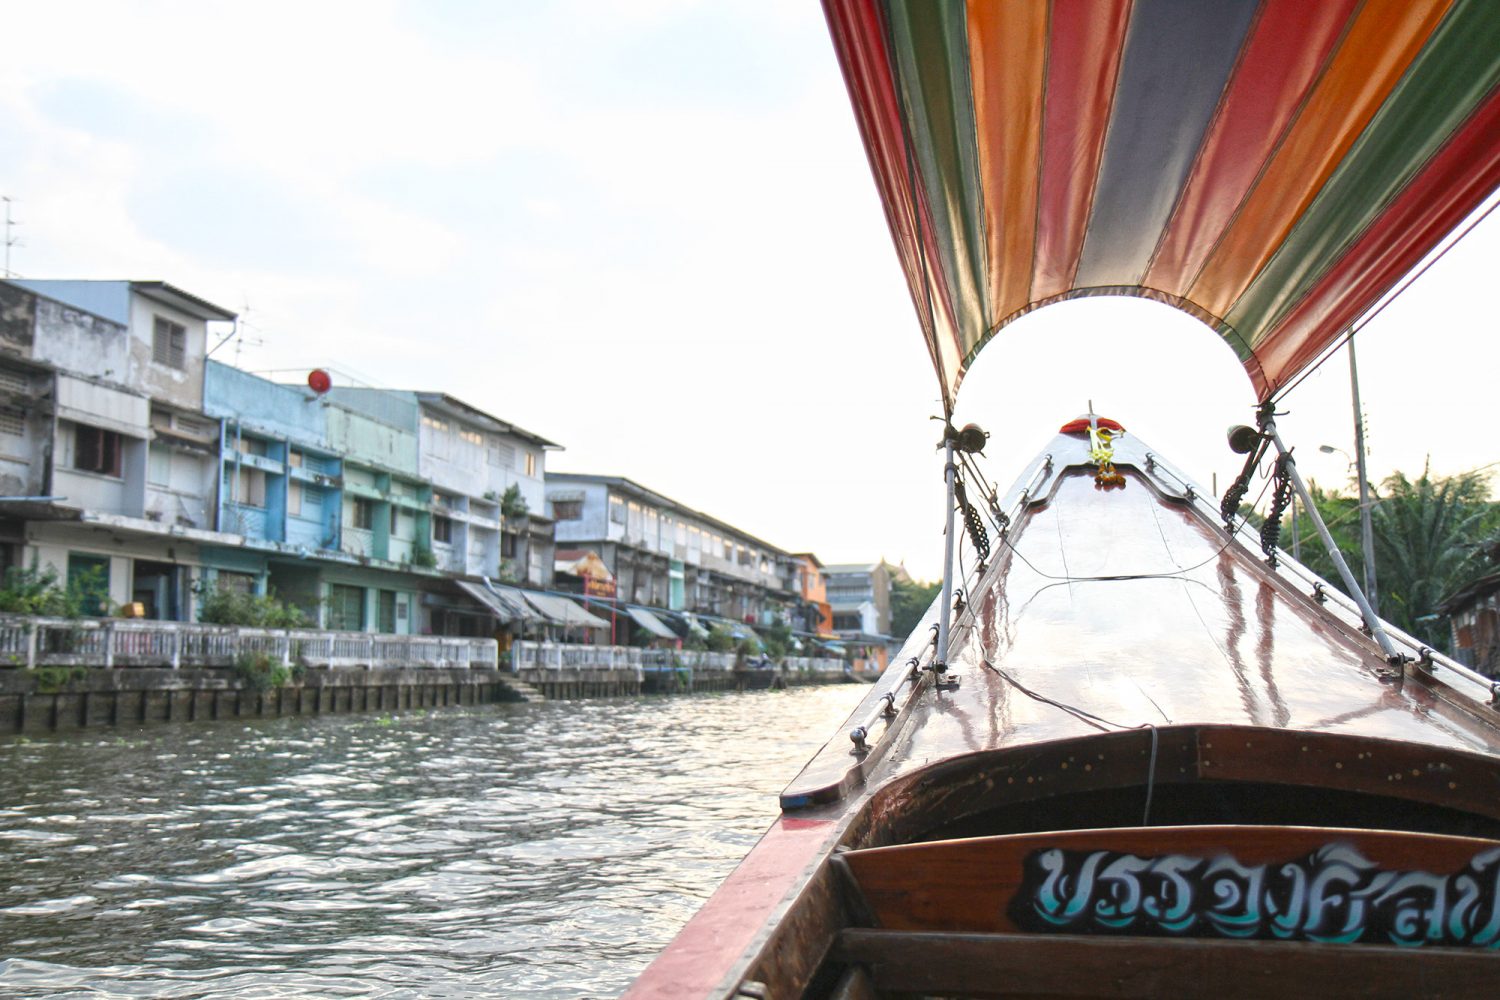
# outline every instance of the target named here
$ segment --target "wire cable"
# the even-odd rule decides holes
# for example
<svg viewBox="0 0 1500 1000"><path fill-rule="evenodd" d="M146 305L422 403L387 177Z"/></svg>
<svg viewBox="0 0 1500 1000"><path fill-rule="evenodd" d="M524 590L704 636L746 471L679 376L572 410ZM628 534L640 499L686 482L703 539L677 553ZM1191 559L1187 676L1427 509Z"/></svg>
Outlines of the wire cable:
<svg viewBox="0 0 1500 1000"><path fill-rule="evenodd" d="M1292 383L1281 390L1272 397L1272 402L1280 403L1307 378L1315 372L1384 310L1445 256L1500 206L1500 201L1495 201L1455 238L1418 270L1408 275L1402 283L1373 310L1347 329L1346 333L1327 349L1319 359L1297 376Z"/></svg>

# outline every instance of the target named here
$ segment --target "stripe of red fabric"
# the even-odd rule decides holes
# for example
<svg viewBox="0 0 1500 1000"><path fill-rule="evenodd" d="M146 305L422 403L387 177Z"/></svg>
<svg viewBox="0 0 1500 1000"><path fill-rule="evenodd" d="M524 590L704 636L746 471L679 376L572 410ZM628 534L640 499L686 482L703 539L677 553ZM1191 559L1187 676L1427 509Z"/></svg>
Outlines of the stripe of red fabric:
<svg viewBox="0 0 1500 1000"><path fill-rule="evenodd" d="M1255 385L1261 398L1267 398L1292 379L1395 284L1500 185L1500 91L1494 89L1463 126L1284 320L1265 336L1256 351L1266 375Z"/></svg>
<svg viewBox="0 0 1500 1000"><path fill-rule="evenodd" d="M945 397L951 409L952 391L959 373L959 354L955 324L947 305L949 298L931 234L933 230L924 197L913 190L912 173L916 168L908 158L900 110L887 49L883 15L875 0L824 0L825 13L872 170L918 317ZM932 290L930 303L926 289Z"/></svg>
<svg viewBox="0 0 1500 1000"><path fill-rule="evenodd" d="M1130 0L1053 0L1042 128L1035 265L1030 297L1035 301L1054 297L1070 290L1082 248L1130 12Z"/></svg>
<svg viewBox="0 0 1500 1000"><path fill-rule="evenodd" d="M1143 284L1183 296L1232 219L1325 67L1360 0L1265 0L1257 21L1162 242Z"/></svg>

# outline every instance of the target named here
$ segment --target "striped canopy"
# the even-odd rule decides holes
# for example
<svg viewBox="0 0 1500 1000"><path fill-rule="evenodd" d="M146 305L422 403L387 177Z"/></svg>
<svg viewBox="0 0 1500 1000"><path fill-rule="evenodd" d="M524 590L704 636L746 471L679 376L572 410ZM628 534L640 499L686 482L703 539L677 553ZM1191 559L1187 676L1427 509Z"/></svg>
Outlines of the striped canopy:
<svg viewBox="0 0 1500 1000"><path fill-rule="evenodd" d="M948 406L976 353L1006 324L1047 303L1085 295L1130 294L1165 302L1205 321L1236 349L1262 400L1272 396L1310 363L1500 184L1500 0L917 0L824 0L831 31L892 232Z"/></svg>

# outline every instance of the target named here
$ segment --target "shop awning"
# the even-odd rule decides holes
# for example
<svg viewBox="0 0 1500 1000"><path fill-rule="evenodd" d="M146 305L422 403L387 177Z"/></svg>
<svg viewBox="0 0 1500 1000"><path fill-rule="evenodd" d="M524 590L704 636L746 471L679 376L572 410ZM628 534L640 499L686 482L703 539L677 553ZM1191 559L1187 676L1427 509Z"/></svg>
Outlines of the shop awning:
<svg viewBox="0 0 1500 1000"><path fill-rule="evenodd" d="M709 634L708 628L700 622L696 616L690 613L682 612L679 615L686 625L690 633L700 638L706 638Z"/></svg>
<svg viewBox="0 0 1500 1000"><path fill-rule="evenodd" d="M525 591L523 596L531 605L554 623L568 627L577 627L609 629L610 623L585 610L577 604L563 597L530 591Z"/></svg>
<svg viewBox="0 0 1500 1000"><path fill-rule="evenodd" d="M544 623L549 620L530 606L515 587L495 586L487 588L483 584L464 581L455 581L460 588L478 603L489 610L502 622Z"/></svg>
<svg viewBox="0 0 1500 1000"><path fill-rule="evenodd" d="M677 640L677 634L648 609L633 606L625 608L634 621L643 628L661 638Z"/></svg>

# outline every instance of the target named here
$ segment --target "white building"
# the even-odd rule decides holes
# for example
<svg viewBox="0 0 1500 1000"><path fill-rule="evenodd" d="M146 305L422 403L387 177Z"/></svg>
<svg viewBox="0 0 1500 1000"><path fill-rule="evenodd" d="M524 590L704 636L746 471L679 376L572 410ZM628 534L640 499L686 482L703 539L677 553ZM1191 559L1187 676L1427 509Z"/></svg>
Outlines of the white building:
<svg viewBox="0 0 1500 1000"><path fill-rule="evenodd" d="M785 610L800 601L796 584L797 561L788 553L711 516L695 510L622 477L561 473L548 475L547 500L559 549L594 550L616 578L619 600L676 611L685 610L765 626L785 619Z"/></svg>
<svg viewBox="0 0 1500 1000"><path fill-rule="evenodd" d="M198 543L211 541L217 484L218 424L202 416L203 364L210 324L233 321L234 314L163 282L14 280L0 283L0 422L9 430L0 441L0 472L23 499L10 509L25 520L24 538L10 540L10 560L51 566L69 580L89 578L98 582L98 596L116 604L140 601L151 615L172 618L191 617L190 587L196 576Z"/></svg>

